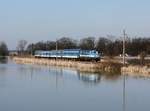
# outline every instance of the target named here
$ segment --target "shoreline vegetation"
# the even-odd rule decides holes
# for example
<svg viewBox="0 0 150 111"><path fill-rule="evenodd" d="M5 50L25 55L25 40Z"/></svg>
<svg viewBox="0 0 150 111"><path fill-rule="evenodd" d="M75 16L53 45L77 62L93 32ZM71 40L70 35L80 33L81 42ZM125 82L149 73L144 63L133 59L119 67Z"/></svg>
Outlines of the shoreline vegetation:
<svg viewBox="0 0 150 111"><path fill-rule="evenodd" d="M146 77L150 77L150 67L148 66L132 65L128 65L130 66L123 67L121 68L121 72L127 75L133 76Z"/></svg>
<svg viewBox="0 0 150 111"><path fill-rule="evenodd" d="M116 73L120 73L121 64L110 63L106 62L90 62L80 61L66 60L56 59L58 60L53 59L37 58L31 57L33 58L29 57L15 57L11 58L17 63L22 64L31 64L35 65L33 64L39 65L54 66L64 67L73 68L78 70L82 72L88 72L97 73L101 72ZM119 68L116 68L117 67Z"/></svg>
<svg viewBox="0 0 150 111"><path fill-rule="evenodd" d="M93 62L77 61L67 60L63 60L57 59L59 60L51 59L38 58L30 57L12 57L12 60L19 64L31 64L51 66L57 66L62 67L73 68L78 70L82 72L100 73L104 73L119 74L124 74L134 76L150 77L150 66L148 65L142 65L144 66L138 65L133 65L129 64L125 66L122 65L122 63L110 60L106 60L102 59L101 62Z"/></svg>

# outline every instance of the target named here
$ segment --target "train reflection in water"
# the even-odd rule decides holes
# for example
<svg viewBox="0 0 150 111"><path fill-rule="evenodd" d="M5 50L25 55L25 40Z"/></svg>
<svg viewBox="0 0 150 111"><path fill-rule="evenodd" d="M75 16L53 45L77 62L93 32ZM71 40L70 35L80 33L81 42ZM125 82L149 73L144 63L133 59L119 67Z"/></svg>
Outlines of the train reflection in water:
<svg viewBox="0 0 150 111"><path fill-rule="evenodd" d="M81 80L86 83L95 84L99 83L101 80L101 75L99 74L93 74L95 73L91 74L93 73L88 74L84 73L78 73L78 77L80 81Z"/></svg>
<svg viewBox="0 0 150 111"><path fill-rule="evenodd" d="M71 76L69 77L73 78L71 77L76 78L86 84L94 84L92 85L100 83L101 79L101 74L91 73L84 73L77 70L70 70L59 68L56 69L51 69L50 72L55 76L57 81L62 80L66 78L66 76Z"/></svg>
<svg viewBox="0 0 150 111"><path fill-rule="evenodd" d="M18 70L20 73L24 73L21 75L27 76L26 78L26 80L28 76L30 80L35 79L37 79L39 75L38 76L39 72L44 73L42 77L39 78L45 80L49 79L52 80L56 80L58 82L62 85L62 81L64 84L68 79L71 80L76 80L83 81L81 82L88 85L93 84L91 85L96 85L100 83L101 81L105 79L105 80L113 82L113 81L117 81L121 76L120 74L108 74L98 73L94 73L80 72L79 70L75 69L66 68L49 66L48 67L36 65L20 65L18 66Z"/></svg>

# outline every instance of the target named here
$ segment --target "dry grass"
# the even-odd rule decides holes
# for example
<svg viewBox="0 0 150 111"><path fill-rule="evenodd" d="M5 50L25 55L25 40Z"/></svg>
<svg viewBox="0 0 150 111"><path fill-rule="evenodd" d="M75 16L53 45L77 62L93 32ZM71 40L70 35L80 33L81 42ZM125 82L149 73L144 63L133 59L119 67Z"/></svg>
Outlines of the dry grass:
<svg viewBox="0 0 150 111"><path fill-rule="evenodd" d="M39 58L41 59L35 58L21 58L15 57L12 59L18 63L23 64L35 64L44 65L55 66L66 67L75 68L80 71L85 72L101 72L116 73L120 73L121 69L121 65L117 63L109 62L87 62L79 61L63 60L59 60L49 59L45 59Z"/></svg>
<svg viewBox="0 0 150 111"><path fill-rule="evenodd" d="M45 59L39 58L41 59L35 58L21 58L15 57L12 59L18 63L23 64L36 64L41 65L56 66L63 67L74 68L82 72L88 72L99 73L116 74L121 74L121 72L123 72L127 74L132 75L150 76L150 68L147 64L147 66L134 65L130 65L125 67L123 67L121 63L110 61L94 62L89 62L77 61L65 60L61 60L57 59L59 60L49 59Z"/></svg>
<svg viewBox="0 0 150 111"><path fill-rule="evenodd" d="M133 66L134 65L130 65L126 67L122 67L121 71L129 75L136 76L141 76L150 77L150 67L146 66L135 65Z"/></svg>

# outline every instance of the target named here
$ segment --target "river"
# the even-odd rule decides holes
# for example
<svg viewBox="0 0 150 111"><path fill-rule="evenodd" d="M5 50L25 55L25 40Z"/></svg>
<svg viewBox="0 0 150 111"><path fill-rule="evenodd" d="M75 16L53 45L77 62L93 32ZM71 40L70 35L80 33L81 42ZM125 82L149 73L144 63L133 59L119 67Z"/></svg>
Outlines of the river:
<svg viewBox="0 0 150 111"><path fill-rule="evenodd" d="M150 111L150 78L132 77L127 76L124 80L124 77L119 74L104 74L84 73L71 69L56 67L33 65L27 65L17 64L10 60L8 61L4 61L0 63L0 111Z"/></svg>

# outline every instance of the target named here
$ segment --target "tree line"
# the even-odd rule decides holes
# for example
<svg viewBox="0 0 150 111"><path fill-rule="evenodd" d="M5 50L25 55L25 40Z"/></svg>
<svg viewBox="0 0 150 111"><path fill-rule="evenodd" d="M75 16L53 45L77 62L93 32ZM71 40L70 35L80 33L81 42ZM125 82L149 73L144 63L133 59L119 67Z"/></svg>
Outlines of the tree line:
<svg viewBox="0 0 150 111"><path fill-rule="evenodd" d="M118 39L112 40L108 38L104 37L100 37L97 39L93 38L95 37L90 37L84 38L80 40L76 40L68 37L63 37L55 41L42 41L35 43L27 44L27 42L26 40L22 40L18 41L17 47L16 49L20 55L27 54L35 54L33 53L37 50L56 50L56 45L57 43L57 48L58 50L65 49L78 49L76 48L87 50L96 50L100 53L105 56L117 56L121 54L122 54L122 47L123 43L122 39ZM137 38L128 38L125 43L126 45L126 52L128 55L135 56L142 54L150 55L150 38L147 38L139 37ZM7 56L9 51L8 52L8 48L5 42L0 42L0 56Z"/></svg>
<svg viewBox="0 0 150 111"><path fill-rule="evenodd" d="M36 43L32 43L27 46L26 51L27 53L32 54L37 50L56 50L56 45L58 50L63 49L74 49L78 48L86 50L96 50L100 53L105 56L117 56L121 54L122 54L122 49L123 41L120 39L112 40L108 38L104 37L101 37L97 39L93 38L95 37L90 37L84 38L80 40L76 40L68 37L64 37L62 38L61 38L56 41L41 41ZM146 54L150 54L150 38L144 38L140 37L138 38L132 38L130 39L128 38L125 43L126 45L126 52L127 54L132 56L136 56L144 52ZM22 52L24 50L25 46L21 48Z"/></svg>

